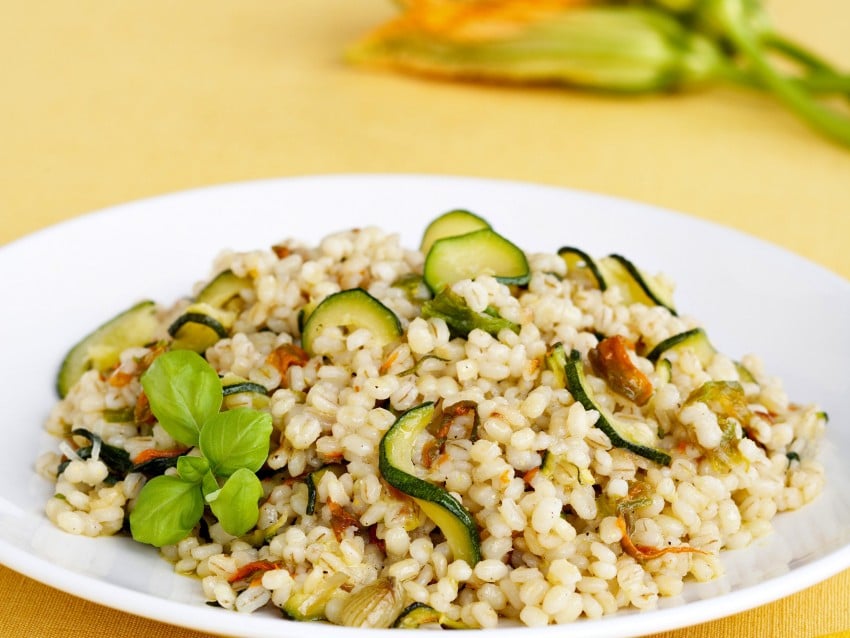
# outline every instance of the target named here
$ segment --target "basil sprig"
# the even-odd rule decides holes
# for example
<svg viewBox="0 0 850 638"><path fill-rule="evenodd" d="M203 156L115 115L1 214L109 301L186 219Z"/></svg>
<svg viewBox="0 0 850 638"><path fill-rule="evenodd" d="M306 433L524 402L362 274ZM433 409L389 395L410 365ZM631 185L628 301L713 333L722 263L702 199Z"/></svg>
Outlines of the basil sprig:
<svg viewBox="0 0 850 638"><path fill-rule="evenodd" d="M258 502L264 492L256 474L267 458L272 427L271 414L247 408L220 411L223 400L222 385L214 369L196 352L176 349L157 358L140 379L153 414L171 437L187 446L196 447L200 455L181 456L176 463L177 474L158 476L144 485L130 515L130 529L135 540L159 547L178 542L187 536L202 517L207 504L228 535L240 536L255 526L259 516Z"/></svg>

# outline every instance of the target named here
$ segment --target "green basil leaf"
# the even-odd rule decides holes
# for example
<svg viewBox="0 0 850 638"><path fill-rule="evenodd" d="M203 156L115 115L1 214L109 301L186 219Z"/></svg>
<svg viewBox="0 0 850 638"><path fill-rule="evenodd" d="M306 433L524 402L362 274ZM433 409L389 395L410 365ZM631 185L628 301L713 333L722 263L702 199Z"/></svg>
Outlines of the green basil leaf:
<svg viewBox="0 0 850 638"><path fill-rule="evenodd" d="M237 470L229 477L220 490L216 498L209 504L213 513L218 519L224 531L234 536L241 536L250 530L256 525L259 515L258 501L263 497L263 489L260 481L252 471L244 468Z"/></svg>
<svg viewBox="0 0 850 638"><path fill-rule="evenodd" d="M202 492L205 499L208 503L215 499L220 488L217 480L211 471L208 470L205 474L202 480Z"/></svg>
<svg viewBox="0 0 850 638"><path fill-rule="evenodd" d="M199 432L206 421L219 412L223 398L221 382L215 370L197 353L186 350L174 350L166 353L156 358L151 366L140 378L152 412L166 432L176 440L186 445L197 446Z"/></svg>
<svg viewBox="0 0 850 638"><path fill-rule="evenodd" d="M204 501L200 490L197 485L186 481L176 476L164 475L155 478L146 483L139 494L134 508L129 517L132 535L135 540L159 547L179 542L188 535L203 515Z"/></svg>
<svg viewBox="0 0 850 638"><path fill-rule="evenodd" d="M247 408L238 408L215 414L204 426L199 436L199 446L203 455L207 458L214 473L219 476L229 476L239 469L244 468L256 473L267 459L272 429L272 420L270 414Z"/></svg>
<svg viewBox="0 0 850 638"><path fill-rule="evenodd" d="M178 458L177 463L177 471L181 478L188 482L196 484L201 483L205 476L209 471L209 463L205 458L201 457L184 455Z"/></svg>

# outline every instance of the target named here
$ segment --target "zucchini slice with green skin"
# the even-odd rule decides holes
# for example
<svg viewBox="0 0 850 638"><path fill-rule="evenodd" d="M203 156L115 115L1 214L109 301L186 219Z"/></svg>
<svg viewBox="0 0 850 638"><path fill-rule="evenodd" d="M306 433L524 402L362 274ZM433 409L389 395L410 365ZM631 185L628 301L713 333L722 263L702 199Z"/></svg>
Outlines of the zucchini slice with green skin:
<svg viewBox="0 0 850 638"><path fill-rule="evenodd" d="M466 210L456 209L443 214L432 221L425 229L420 246L420 251L426 255L434 243L441 239L465 234L482 229L491 228L490 224L484 219Z"/></svg>
<svg viewBox="0 0 850 638"><path fill-rule="evenodd" d="M598 265L608 286L618 287L622 292L624 300L628 303L642 303L649 306L657 305L667 308L675 317L677 313L673 304L672 292L662 285L654 278L644 274L629 260L619 254L613 254L600 260Z"/></svg>
<svg viewBox="0 0 850 638"><path fill-rule="evenodd" d="M306 482L308 493L308 502L305 510L307 515L312 515L315 513L317 501L317 488L322 478L326 472L331 471L338 477L342 475L345 471L345 466L339 463L331 463L323 466L307 475Z"/></svg>
<svg viewBox="0 0 850 638"><path fill-rule="evenodd" d="M529 282L530 274L529 266L525 253L513 243L489 228L461 235L443 238L435 242L427 254L424 265L424 281L432 292L438 292L443 288L463 279L471 279L481 275L491 275L502 283L509 285L523 285Z"/></svg>
<svg viewBox="0 0 850 638"><path fill-rule="evenodd" d="M565 370L567 359L564 347L559 341L546 353L545 358L546 367L552 372L555 377L555 385L556 389L566 388L566 381Z"/></svg>
<svg viewBox="0 0 850 638"><path fill-rule="evenodd" d="M221 377L223 405L226 409L232 409L240 407L250 407L256 409L266 409L270 402L268 389L259 383L253 382L232 373L228 373Z"/></svg>
<svg viewBox="0 0 850 638"><path fill-rule="evenodd" d="M540 468L540 473L550 479L554 479L559 478L563 484L570 485L578 484L581 485L593 485L595 481L591 472L586 468L580 468L573 463L567 460L565 456L553 453L549 450L544 452ZM565 478L569 480L562 480Z"/></svg>
<svg viewBox="0 0 850 638"><path fill-rule="evenodd" d="M174 340L171 345L172 349L179 349L190 350L201 353L219 341L229 336L229 330L234 318L234 313L219 309L205 303L196 303L188 307L168 328L168 333Z"/></svg>
<svg viewBox="0 0 850 638"><path fill-rule="evenodd" d="M444 628L451 629L472 629L463 622L453 620L449 618L443 613L436 610L425 603L415 602L410 605L402 611L393 624L392 628L411 629L417 629L426 625L439 625Z"/></svg>
<svg viewBox="0 0 850 638"><path fill-rule="evenodd" d="M250 392L268 396L268 389L260 384L248 381L238 381L226 385L222 384L222 391L224 396L246 392Z"/></svg>
<svg viewBox="0 0 850 638"><path fill-rule="evenodd" d="M288 618L298 621L312 621L324 618L326 605L343 584L347 581L348 577L344 572L336 572L328 577L316 590L308 594L300 590L292 593L282 607L282 611Z"/></svg>
<svg viewBox="0 0 850 638"><path fill-rule="evenodd" d="M329 295L310 313L304 323L302 338L302 347L311 356L315 353L313 349L314 340L328 327L345 327L351 329L365 328L370 331L380 345L384 346L400 338L402 334L401 324L397 316L377 299L361 288L354 288Z"/></svg>
<svg viewBox="0 0 850 638"><path fill-rule="evenodd" d="M702 328L696 328L674 335L660 342L647 355L647 359L656 364L657 369L660 361L667 361L669 367L669 361L661 358L664 353L689 348L693 351L704 370L710 365L717 352L716 348L712 345L705 332ZM736 361L734 364L741 382L754 384L758 382L751 372L741 363Z"/></svg>
<svg viewBox="0 0 850 638"><path fill-rule="evenodd" d="M663 358L656 365L656 370L659 382L662 384L670 383L672 379L672 365L669 359Z"/></svg>
<svg viewBox="0 0 850 638"><path fill-rule="evenodd" d="M593 258L583 251L575 247L565 246L558 249L558 255L563 259L567 266L568 274L572 271L579 272L586 271L590 276L594 284L599 290L604 291L607 289L607 283L602 273Z"/></svg>
<svg viewBox="0 0 850 638"><path fill-rule="evenodd" d="M56 389L60 398L64 398L70 389L87 370L94 369L103 372L119 363L120 353L128 348L142 346L153 341L159 328L159 324L155 302L148 300L140 302L101 325L71 348L64 358L56 378Z"/></svg>
<svg viewBox="0 0 850 638"><path fill-rule="evenodd" d="M716 350L710 342L705 331L701 328L696 328L674 335L660 342L647 354L646 358L655 364L665 352L689 348L693 350L701 364L704 368L709 365L716 353Z"/></svg>
<svg viewBox="0 0 850 638"><path fill-rule="evenodd" d="M379 470L382 477L393 487L412 497L424 512L442 531L455 558L464 560L472 567L481 559L479 531L470 513L450 494L442 488L416 477L412 456L413 450L417 437L434 419L435 407L434 402L428 402L405 411L382 437L379 447Z"/></svg>
<svg viewBox="0 0 850 638"><path fill-rule="evenodd" d="M208 304L213 307L217 308L228 309L231 304L239 295L242 290L251 286L251 280L246 277L239 277L229 269L220 273L209 282L197 295L196 301Z"/></svg>
<svg viewBox="0 0 850 638"><path fill-rule="evenodd" d="M599 415L595 425L607 435L613 446L622 448L644 457L661 465L669 465L672 460L669 454L652 446L654 435L652 439L598 405L585 376L580 353L576 350L572 350L565 367L567 387L574 399L580 403L587 410L595 410Z"/></svg>

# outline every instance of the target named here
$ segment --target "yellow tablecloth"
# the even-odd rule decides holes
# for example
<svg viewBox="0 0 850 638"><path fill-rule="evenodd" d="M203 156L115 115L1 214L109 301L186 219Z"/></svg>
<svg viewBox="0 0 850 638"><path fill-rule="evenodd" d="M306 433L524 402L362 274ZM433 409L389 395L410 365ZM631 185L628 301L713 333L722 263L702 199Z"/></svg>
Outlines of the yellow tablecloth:
<svg viewBox="0 0 850 638"><path fill-rule="evenodd" d="M99 207L150 195L214 183L273 176L344 172L419 172L511 178L586 189L658 204L741 229L789 249L850 278L850 152L821 140L767 98L738 89L718 88L691 95L620 99L551 90L522 90L480 85L457 85L348 68L339 60L343 47L393 11L386 0L239 0L116 2L109 0L2 2L0 26L0 243ZM0 636L178 637L200 634L130 616L56 591L0 567ZM762 608L687 630L665 633L665 638L724 636L808 637L850 629L850 570L820 585ZM777 23L827 56L850 68L850 4L843 0L775 0L769 5Z"/></svg>

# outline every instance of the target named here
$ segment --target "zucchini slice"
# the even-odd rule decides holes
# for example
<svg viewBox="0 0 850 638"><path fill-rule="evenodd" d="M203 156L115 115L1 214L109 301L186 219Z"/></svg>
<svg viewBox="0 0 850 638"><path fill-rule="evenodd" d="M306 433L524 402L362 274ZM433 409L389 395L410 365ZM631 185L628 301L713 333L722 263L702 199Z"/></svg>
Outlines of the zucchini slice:
<svg viewBox="0 0 850 638"><path fill-rule="evenodd" d="M229 269L220 273L211 280L198 294L196 298L197 302L208 304L213 307L230 310L232 309L241 291L242 290L251 286L251 280L246 277L240 277L236 275Z"/></svg>
<svg viewBox="0 0 850 638"><path fill-rule="evenodd" d="M443 613L424 603L416 602L410 605L401 612L393 624L392 628L411 629L418 629L426 625L431 626L439 625L440 627L448 629L470 629L472 628L460 621L453 620L449 618Z"/></svg>
<svg viewBox="0 0 850 638"><path fill-rule="evenodd" d="M297 324L299 332L303 334L304 329L307 320L312 313L314 311L318 304L317 302L310 302L301 307L297 315Z"/></svg>
<svg viewBox="0 0 850 638"><path fill-rule="evenodd" d="M383 346L400 338L402 334L401 324L397 316L377 299L361 288L354 288L329 295L309 314L304 323L302 337L302 346L307 353L314 355L313 342L326 328L334 326L352 329L364 328L370 331L379 344Z"/></svg>
<svg viewBox="0 0 850 638"><path fill-rule="evenodd" d="M333 472L337 477L341 476L345 471L345 466L339 463L331 463L323 466L307 475L306 482L308 493L308 502L305 510L307 515L312 515L315 513L317 501L317 487L325 473L329 471Z"/></svg>
<svg viewBox="0 0 850 638"><path fill-rule="evenodd" d="M265 386L245 379L232 374L228 374L221 378L224 406L228 409L234 409L238 407L251 407L255 409L264 409L268 407L269 403L269 392Z"/></svg>
<svg viewBox="0 0 850 638"><path fill-rule="evenodd" d="M223 396L227 396L246 392L250 392L260 394L264 396L268 396L268 389L257 383L249 381L237 381L223 386L222 387Z"/></svg>
<svg viewBox="0 0 850 638"><path fill-rule="evenodd" d="M604 431L610 440L613 446L623 448L662 465L669 465L672 460L669 454L661 450L652 447L655 442L655 435L647 429L643 431L624 421L603 408L594 400L594 396L585 376L580 353L576 350L572 350L565 367L565 371L568 389L576 401L582 404L585 409L598 411L599 416L595 425Z"/></svg>
<svg viewBox="0 0 850 638"><path fill-rule="evenodd" d="M427 286L435 293L443 288L463 279L470 279L480 275L492 275L500 282L510 285L524 285L529 281L530 275L529 265L524 252L514 244L491 229L487 228L462 235L442 238L435 242L427 254L424 266L424 279Z"/></svg>
<svg viewBox="0 0 850 638"><path fill-rule="evenodd" d="M73 346L64 358L56 378L56 389L60 398L64 398L70 389L87 370L94 369L103 372L119 363L120 353L125 349L144 345L154 340L159 324L155 302L148 300L140 302L106 322Z"/></svg>
<svg viewBox="0 0 850 638"><path fill-rule="evenodd" d="M432 221L425 230L420 245L420 250L423 254L427 254L433 244L440 239L466 234L477 230L491 228L490 224L482 218L466 210L456 209L443 214Z"/></svg>
<svg viewBox="0 0 850 638"><path fill-rule="evenodd" d="M173 337L172 349L190 350L202 353L221 339L227 338L229 334L229 329L235 318L234 313L216 308L206 303L197 303L189 306L168 328L169 335Z"/></svg>
<svg viewBox="0 0 850 638"><path fill-rule="evenodd" d="M548 350L544 358L546 366L553 374L555 378L555 389L561 389L566 387L566 383L565 368L567 360L565 351L562 343L558 342Z"/></svg>
<svg viewBox="0 0 850 638"><path fill-rule="evenodd" d="M607 283L603 275L595 261L586 253L580 249L569 246L563 246L558 251L558 255L563 259L567 266L568 276L572 273L576 273L590 280L593 286L602 291L607 290Z"/></svg>
<svg viewBox="0 0 850 638"><path fill-rule="evenodd" d="M704 370L710 365L717 352L716 348L712 345L705 332L702 328L695 328L690 330L674 335L658 343L647 355L647 359L656 364L656 368L667 359L660 359L665 353L689 348L694 352ZM757 381L752 373L741 362L733 361L740 381L745 383L756 384Z"/></svg>
<svg viewBox="0 0 850 638"><path fill-rule="evenodd" d="M473 567L480 559L480 538L478 529L471 515L466 508L444 489L421 479L416 476L412 455L417 436L434 420L435 406L433 402L427 402L402 413L383 437L379 446L379 470L383 478L393 487L412 497L424 512L442 531L455 558L464 560Z"/></svg>
<svg viewBox="0 0 850 638"><path fill-rule="evenodd" d="M312 621L324 618L326 605L348 579L347 573L337 572L328 577L316 590L308 594L300 590L293 592L281 608L284 615L293 620L300 621Z"/></svg>
<svg viewBox="0 0 850 638"><path fill-rule="evenodd" d="M608 286L613 286L619 288L626 303L642 303L649 306L657 305L667 308L674 316L678 314L673 306L672 291L663 286L656 278L646 275L641 271L629 260L619 254L613 254L600 260L598 266Z"/></svg>
<svg viewBox="0 0 850 638"><path fill-rule="evenodd" d="M693 350L704 369L708 366L716 353L716 350L710 342L705 331L701 328L696 328L674 335L660 342L648 353L646 358L656 364L663 354L669 351L675 351L689 348Z"/></svg>
<svg viewBox="0 0 850 638"><path fill-rule="evenodd" d="M558 479L561 484L568 485L593 485L595 482L593 475L588 468L580 468L573 463L567 460L566 456L553 453L548 450L544 452L539 472L551 480Z"/></svg>

